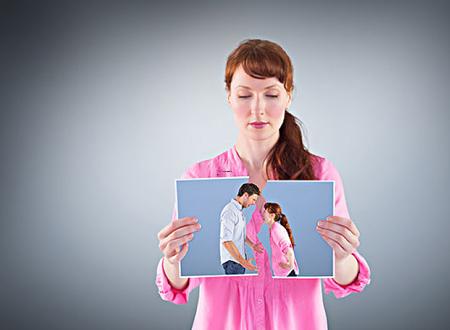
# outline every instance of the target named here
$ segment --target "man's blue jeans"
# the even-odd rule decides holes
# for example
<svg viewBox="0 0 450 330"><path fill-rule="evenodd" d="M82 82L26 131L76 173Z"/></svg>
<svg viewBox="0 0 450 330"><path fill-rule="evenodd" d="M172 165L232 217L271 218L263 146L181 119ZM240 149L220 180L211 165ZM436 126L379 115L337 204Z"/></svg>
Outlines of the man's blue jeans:
<svg viewBox="0 0 450 330"><path fill-rule="evenodd" d="M229 260L222 264L222 265L225 271L225 274L244 274L245 272L245 268L241 265L240 264L230 260Z"/></svg>

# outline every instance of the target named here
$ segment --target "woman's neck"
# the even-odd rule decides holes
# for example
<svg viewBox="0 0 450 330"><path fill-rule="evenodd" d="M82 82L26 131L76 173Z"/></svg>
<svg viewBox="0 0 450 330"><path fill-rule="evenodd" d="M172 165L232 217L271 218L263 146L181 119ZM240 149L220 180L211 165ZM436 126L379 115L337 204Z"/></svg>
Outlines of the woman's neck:
<svg viewBox="0 0 450 330"><path fill-rule="evenodd" d="M251 170L262 170L265 166L264 161L269 152L276 143L279 137L279 133L265 140L252 140L247 138L239 133L237 141L235 145L238 153L240 157L243 161L247 168Z"/></svg>

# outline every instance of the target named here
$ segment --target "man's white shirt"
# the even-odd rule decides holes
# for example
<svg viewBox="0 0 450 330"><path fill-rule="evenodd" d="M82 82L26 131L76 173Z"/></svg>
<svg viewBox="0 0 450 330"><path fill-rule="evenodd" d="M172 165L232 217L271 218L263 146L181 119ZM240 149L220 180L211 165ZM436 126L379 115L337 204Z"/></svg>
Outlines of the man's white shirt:
<svg viewBox="0 0 450 330"><path fill-rule="evenodd" d="M246 227L246 223L243 211L243 207L234 199L223 208L220 217L220 252L221 264L222 264L229 260L237 262L223 245L223 242L228 241L233 241L242 256L246 259L245 249Z"/></svg>

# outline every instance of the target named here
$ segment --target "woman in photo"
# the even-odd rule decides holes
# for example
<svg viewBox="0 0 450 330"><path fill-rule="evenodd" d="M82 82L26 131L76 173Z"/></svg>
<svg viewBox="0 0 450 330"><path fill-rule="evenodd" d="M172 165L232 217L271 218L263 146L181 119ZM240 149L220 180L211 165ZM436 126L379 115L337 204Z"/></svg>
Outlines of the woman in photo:
<svg viewBox="0 0 450 330"><path fill-rule="evenodd" d="M294 89L293 76L293 67L289 56L281 46L269 40L252 39L244 41L228 55L225 71L226 97L238 129L236 141L232 147L215 157L195 163L184 172L183 178L207 178L223 176L249 176L249 181L257 185L263 191L267 180L335 180L335 215L318 223L317 231L335 252L335 277L323 279L325 293L332 292L339 298L362 290L370 280L370 271L365 259L355 250L359 245L359 232L348 213L343 186L339 173L330 161L308 151L304 145L298 119L289 110ZM261 210L265 202L262 195L257 201L255 210L246 228L247 236L254 251L258 276L179 278L179 261L188 253L190 241L201 227L195 216L178 219L175 213L170 223L160 230L158 237L162 257L157 267L156 283L162 299L178 304L187 304L189 294L195 287L200 287L197 309L192 329L327 329L327 320L322 297L322 279L273 279L267 252L259 242L257 234L264 223Z"/></svg>
<svg viewBox="0 0 450 330"><path fill-rule="evenodd" d="M272 255L272 269L275 276L285 277L286 276L291 277L299 275L299 269L294 252L295 241L294 243L293 233L286 216L282 212L280 205L276 203L265 203L264 206L263 217L265 224L267 224L269 228L270 238L270 243Z"/></svg>

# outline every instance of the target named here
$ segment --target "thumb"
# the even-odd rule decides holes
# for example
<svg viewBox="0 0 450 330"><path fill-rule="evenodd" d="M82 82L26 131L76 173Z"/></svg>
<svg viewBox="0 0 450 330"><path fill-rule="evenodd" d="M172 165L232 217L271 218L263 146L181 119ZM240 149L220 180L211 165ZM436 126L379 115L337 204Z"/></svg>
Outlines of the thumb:
<svg viewBox="0 0 450 330"><path fill-rule="evenodd" d="M184 257L188 251L189 247L188 243L186 242L183 247L181 251L177 254L176 259L178 261L182 261L180 260L184 258Z"/></svg>

